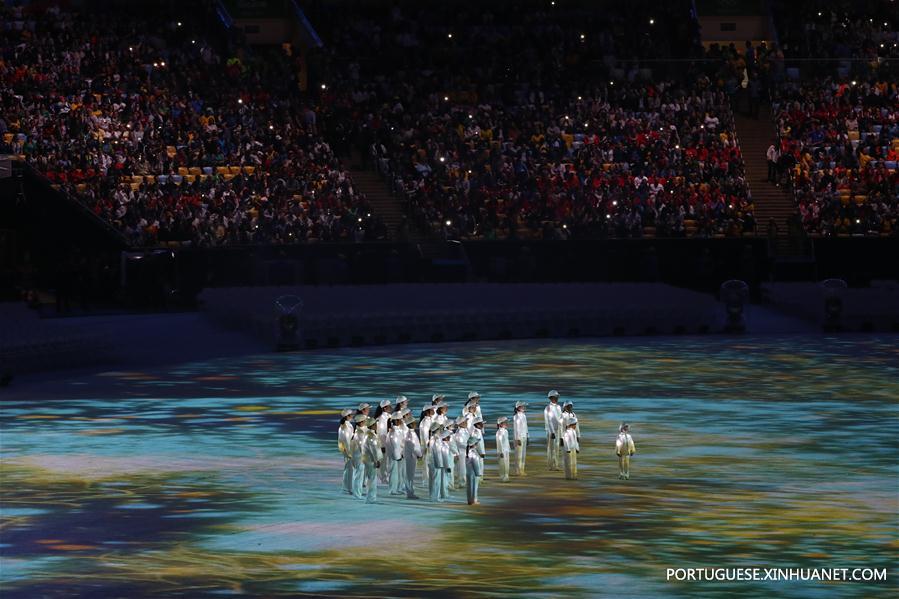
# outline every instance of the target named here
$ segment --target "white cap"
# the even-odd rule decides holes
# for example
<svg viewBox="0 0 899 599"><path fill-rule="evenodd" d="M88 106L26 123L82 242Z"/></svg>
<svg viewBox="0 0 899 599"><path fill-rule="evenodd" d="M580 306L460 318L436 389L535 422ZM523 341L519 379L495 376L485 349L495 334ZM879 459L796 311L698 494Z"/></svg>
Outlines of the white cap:
<svg viewBox="0 0 899 599"><path fill-rule="evenodd" d="M471 391L467 396L469 400L477 398L479 399L480 398L480 394L479 393L475 391Z"/></svg>
<svg viewBox="0 0 899 599"><path fill-rule="evenodd" d="M524 407L528 406L527 402L523 401L516 401L515 406L515 408Z"/></svg>
<svg viewBox="0 0 899 599"><path fill-rule="evenodd" d="M354 421L357 423L364 425L365 423L368 418L366 415L362 414L358 414L354 417Z"/></svg>
<svg viewBox="0 0 899 599"><path fill-rule="evenodd" d="M484 422L483 418L477 417L472 420L472 425L481 424L485 423Z"/></svg>
<svg viewBox="0 0 899 599"><path fill-rule="evenodd" d="M441 408L448 408L448 404L441 400L440 400L433 406L435 410L437 410Z"/></svg>
<svg viewBox="0 0 899 599"><path fill-rule="evenodd" d="M381 401L380 401L379 405L382 409L383 408L391 406L391 401L386 399Z"/></svg>
<svg viewBox="0 0 899 599"><path fill-rule="evenodd" d="M395 403L397 404L405 402L409 402L406 396L402 395L398 395L395 399Z"/></svg>
<svg viewBox="0 0 899 599"><path fill-rule="evenodd" d="M430 430L432 433L439 430L443 428L443 425L437 422L433 422L430 427Z"/></svg>
<svg viewBox="0 0 899 599"><path fill-rule="evenodd" d="M624 422L622 422L619 427L619 432L623 432L625 430L629 429L629 427L628 423Z"/></svg>
<svg viewBox="0 0 899 599"><path fill-rule="evenodd" d="M445 398L445 394L436 393L432 395L432 403L436 402Z"/></svg>
<svg viewBox="0 0 899 599"><path fill-rule="evenodd" d="M571 426L569 425L577 424L578 421L576 417L573 417L567 421L567 425L565 426Z"/></svg>
<svg viewBox="0 0 899 599"><path fill-rule="evenodd" d="M455 424L458 425L463 425L467 424L467 419L465 416L461 416L455 420Z"/></svg>
<svg viewBox="0 0 899 599"><path fill-rule="evenodd" d="M353 414L355 410L349 409L345 409L341 411L341 417L346 417Z"/></svg>
<svg viewBox="0 0 899 599"><path fill-rule="evenodd" d="M563 405L563 408L569 406L573 406L573 402L569 401L565 401Z"/></svg>
<svg viewBox="0 0 899 599"><path fill-rule="evenodd" d="M367 408L370 408L370 404L366 403L360 403L357 409L358 410L360 411Z"/></svg>
<svg viewBox="0 0 899 599"><path fill-rule="evenodd" d="M421 413L423 413L426 411L433 410L434 408L434 406L430 405L426 405L421 408Z"/></svg>
<svg viewBox="0 0 899 599"><path fill-rule="evenodd" d="M504 416L503 416L497 419L497 425L504 423L508 421L508 418Z"/></svg>
<svg viewBox="0 0 899 599"><path fill-rule="evenodd" d="M559 396L559 392L556 390L552 390L548 392L547 397L548 398L556 397L557 399Z"/></svg>

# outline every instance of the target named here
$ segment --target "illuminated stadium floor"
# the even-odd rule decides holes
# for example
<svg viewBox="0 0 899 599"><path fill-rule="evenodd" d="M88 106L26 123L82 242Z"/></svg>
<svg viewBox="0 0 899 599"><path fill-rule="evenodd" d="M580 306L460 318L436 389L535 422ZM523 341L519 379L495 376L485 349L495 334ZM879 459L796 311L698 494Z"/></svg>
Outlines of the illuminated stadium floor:
<svg viewBox="0 0 899 599"><path fill-rule="evenodd" d="M545 596L888 597L896 591L899 428L899 338L846 336L837 338L714 338L587 342L502 342L268 355L212 361L152 372L115 372L6 389L0 413L2 429L2 597L89 596L97 597L262 595L466 596L494 594ZM382 496L380 505L367 506L341 493L335 415L339 408L406 393L417 410L435 390L447 393L455 416L467 391L480 390L485 418L508 415L515 400L528 399L532 437L528 478L501 485L495 477L491 442L480 507L465 506L463 492L445 506ZM667 583L666 567L889 567L887 583ZM566 483L560 473L544 472L542 399L551 387L573 400L582 424L581 480ZM629 481L619 481L612 448L618 421L630 420L638 451Z"/></svg>

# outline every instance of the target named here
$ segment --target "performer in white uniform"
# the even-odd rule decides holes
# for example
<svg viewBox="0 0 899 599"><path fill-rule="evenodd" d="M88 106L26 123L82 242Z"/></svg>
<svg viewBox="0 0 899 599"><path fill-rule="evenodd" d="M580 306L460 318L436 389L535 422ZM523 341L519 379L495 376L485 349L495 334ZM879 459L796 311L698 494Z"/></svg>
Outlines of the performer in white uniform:
<svg viewBox="0 0 899 599"><path fill-rule="evenodd" d="M456 486L463 488L466 484L466 467L467 445L470 434L468 426L468 419L463 416L456 420L457 429L454 435L454 439L457 450L456 462L455 466Z"/></svg>
<svg viewBox="0 0 899 599"><path fill-rule="evenodd" d="M544 420L547 444L547 466L549 470L559 470L559 457L561 437L561 408L558 403L559 395L557 391L553 390L548 393L549 403L544 410Z"/></svg>
<svg viewBox="0 0 899 599"><path fill-rule="evenodd" d="M388 477L388 491L389 495L403 495L403 489L401 485L401 476L400 472L403 468L402 462L404 455L404 444L405 440L400 429L399 420L394 416L388 422L388 430L386 444L386 454L384 458L388 463L387 469Z"/></svg>
<svg viewBox="0 0 899 599"><path fill-rule="evenodd" d="M381 401L374 417L377 421L376 428L380 446L382 453L386 453L387 436L388 432L388 422L393 412L390 400L384 400ZM390 465L389 460L382 460L379 469L379 479L381 483L386 484L388 480L388 475L387 471Z"/></svg>
<svg viewBox="0 0 899 599"><path fill-rule="evenodd" d="M351 442L351 447L353 467L353 476L352 493L354 498L362 500L365 475L364 462L364 456L368 432L366 421L370 419L365 415L360 413L353 418L356 425Z"/></svg>
<svg viewBox="0 0 899 599"><path fill-rule="evenodd" d="M442 483L442 473L445 468L443 465L443 456L440 450L440 446L439 439L442 433L442 427L435 422L431 426L428 444L428 448L424 451L425 455L428 459L428 479L429 499L434 502L439 501L440 495L440 486Z"/></svg>
<svg viewBox="0 0 899 599"><path fill-rule="evenodd" d="M432 422L433 424L433 406L427 405L422 407L421 416L419 422L419 431L420 442L423 453L422 461L423 485L428 485L430 480L429 469L429 465L428 448Z"/></svg>
<svg viewBox="0 0 899 599"><path fill-rule="evenodd" d="M526 476L526 454L528 442L528 428L526 412L525 409L528 403L521 401L517 401L515 405L515 411L513 417L513 439L515 447L515 456L516 474L522 476Z"/></svg>
<svg viewBox="0 0 899 599"><path fill-rule="evenodd" d="M568 425L563 435L564 455L565 479L574 480L578 479L577 468L577 455L579 452L579 446L576 429L577 421L575 417L568 420Z"/></svg>
<svg viewBox="0 0 899 599"><path fill-rule="evenodd" d="M497 461L499 469L500 482L508 482L509 478L510 448L507 426L508 418L504 416L499 418L497 421L496 441Z"/></svg>
<svg viewBox="0 0 899 599"><path fill-rule="evenodd" d="M578 441L580 440L581 435L579 423L579 419L573 410L573 402L569 401L565 401L562 407L561 425L564 432L567 428L568 422L573 419L577 422L576 430Z"/></svg>
<svg viewBox="0 0 899 599"><path fill-rule="evenodd" d="M405 438L408 431L406 420L410 415L408 408L399 408L397 403L394 410L393 416L397 420L396 425L399 432L400 443L403 447L405 444ZM402 467L398 469L399 481L399 490L404 491L406 487L406 468Z"/></svg>
<svg viewBox="0 0 899 599"><path fill-rule="evenodd" d="M346 409L341 412L341 418L338 433L338 447L344 459L343 478L343 491L349 494L353 494L353 467L352 448L353 426L351 422L354 410L350 409Z"/></svg>
<svg viewBox="0 0 899 599"><path fill-rule="evenodd" d="M619 428L619 433L616 442L615 449L619 462L619 479L629 480L629 470L630 458L635 452L635 447L634 442L629 432L629 425L626 423L622 423Z"/></svg>
<svg viewBox="0 0 899 599"><path fill-rule="evenodd" d="M383 457L376 431L372 428L376 422L373 418L366 418L367 435L364 444L363 460L365 468L365 477L367 488L366 503L376 503L377 499L377 470Z"/></svg>
<svg viewBox="0 0 899 599"><path fill-rule="evenodd" d="M415 472L418 460L422 458L422 451L418 432L415 430L416 422L414 418L411 414L407 414L405 423L407 428L404 440L405 486L405 490L407 499L419 499L414 490Z"/></svg>
<svg viewBox="0 0 899 599"><path fill-rule="evenodd" d="M482 412L479 404L480 398L479 392L473 391L468 393L468 401L463 408L462 415L465 415L468 411L468 405L472 402L475 406L475 415L478 417L482 417Z"/></svg>
<svg viewBox="0 0 899 599"><path fill-rule="evenodd" d="M475 505L480 503L478 499L478 493L480 480L482 473L482 465L481 458L478 452L478 441L475 437L468 440L466 463L467 473L467 501L469 505Z"/></svg>

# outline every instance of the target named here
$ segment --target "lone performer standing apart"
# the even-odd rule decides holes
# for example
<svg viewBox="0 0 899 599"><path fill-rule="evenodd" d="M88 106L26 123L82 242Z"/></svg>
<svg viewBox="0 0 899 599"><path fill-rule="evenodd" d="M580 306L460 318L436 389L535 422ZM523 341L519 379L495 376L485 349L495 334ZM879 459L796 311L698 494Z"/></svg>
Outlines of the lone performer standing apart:
<svg viewBox="0 0 899 599"><path fill-rule="evenodd" d="M619 428L619 433L617 438L615 447L619 462L619 479L629 480L629 468L630 458L635 452L635 447L634 442L629 432L629 425L626 423L622 423Z"/></svg>

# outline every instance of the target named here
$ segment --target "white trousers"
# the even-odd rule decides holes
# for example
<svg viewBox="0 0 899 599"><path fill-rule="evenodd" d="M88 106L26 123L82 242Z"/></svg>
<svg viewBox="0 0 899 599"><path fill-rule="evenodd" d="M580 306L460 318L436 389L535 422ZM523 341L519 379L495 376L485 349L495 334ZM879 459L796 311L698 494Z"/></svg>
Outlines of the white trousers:
<svg viewBox="0 0 899 599"><path fill-rule="evenodd" d="M526 463L527 439L526 437L521 440L521 445L519 446L515 441L515 456L516 474L522 476L526 474Z"/></svg>
<svg viewBox="0 0 899 599"><path fill-rule="evenodd" d="M498 457L497 461L498 465L500 480L503 482L507 482L509 479L509 473L510 459L509 452L505 452L502 457Z"/></svg>
<svg viewBox="0 0 899 599"><path fill-rule="evenodd" d="M564 456L565 478L568 479L578 479L577 468L577 452L575 451L565 452Z"/></svg>
<svg viewBox="0 0 899 599"><path fill-rule="evenodd" d="M630 454L623 454L619 456L619 477L625 478L629 478L629 472Z"/></svg>
<svg viewBox="0 0 899 599"><path fill-rule="evenodd" d="M558 434L553 439L550 434L547 434L547 466L549 470L559 470L560 466L559 462L560 460L560 440Z"/></svg>

